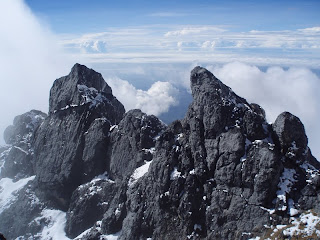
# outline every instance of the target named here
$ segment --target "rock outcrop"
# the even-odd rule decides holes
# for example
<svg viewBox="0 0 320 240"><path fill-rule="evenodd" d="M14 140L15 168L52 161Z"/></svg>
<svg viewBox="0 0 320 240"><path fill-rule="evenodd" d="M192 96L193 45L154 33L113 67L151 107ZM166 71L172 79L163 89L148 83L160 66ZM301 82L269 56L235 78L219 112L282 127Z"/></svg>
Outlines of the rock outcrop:
<svg viewBox="0 0 320 240"><path fill-rule="evenodd" d="M281 114L272 125L267 123L264 110L257 104L251 104L237 95L205 68L197 67L191 71L191 88L193 100L184 118L165 126L157 117L143 113L139 110L132 110L125 113L122 104L113 96L110 88L99 73L76 63L68 76L56 80L51 90L49 116L44 116L27 131L30 121L20 120L6 130L5 139L10 146L1 149L0 160L3 164L0 176L29 181L28 185L21 189L17 198L0 213L0 231L10 238L40 236L47 223L38 224L31 219L44 219L49 208L57 208L66 212L66 232L69 238L84 239L99 239L111 234L117 235L119 240L154 239L248 239L272 234L277 225L291 225L312 211L315 215L320 214L320 184L319 163L311 154L303 125L298 117L286 112ZM4 218L13 215L18 211L28 216L20 218L18 232L3 229L11 224ZM30 136L25 146L19 145L26 135ZM25 192L29 193L29 200L21 200ZM37 198L36 204L32 205L31 200ZM22 150L26 152L27 157L20 154ZM26 206L28 211L21 211ZM20 164L12 164L16 160Z"/></svg>
<svg viewBox="0 0 320 240"><path fill-rule="evenodd" d="M35 133L35 139L33 143L34 151L34 167L37 181L39 188L44 193L43 196L53 203L57 207L67 210L72 192L81 184L89 181L96 176L106 171L108 166L107 157L105 150L108 146L109 142L109 130L111 126L120 122L125 111L123 106L112 94L111 88L107 85L100 74L77 63L72 69L70 74L55 81L50 92L50 100L49 115Z"/></svg>
<svg viewBox="0 0 320 240"><path fill-rule="evenodd" d="M0 160L5 158L5 162L3 159L3 166L1 169L1 177L5 177L12 178L16 180L30 176L34 175L34 171L33 167L32 158L33 153L32 144L35 129L42 123L47 116L48 115L40 111L35 110L31 110L31 111L18 116L14 118L13 125L7 127L4 132L4 137L5 141L9 146L5 148L1 151Z"/></svg>

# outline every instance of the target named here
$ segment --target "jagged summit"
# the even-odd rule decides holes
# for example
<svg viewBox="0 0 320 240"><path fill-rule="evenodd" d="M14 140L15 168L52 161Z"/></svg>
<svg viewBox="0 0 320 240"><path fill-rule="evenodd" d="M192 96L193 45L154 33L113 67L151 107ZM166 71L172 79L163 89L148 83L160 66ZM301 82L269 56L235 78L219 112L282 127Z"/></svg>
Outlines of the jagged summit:
<svg viewBox="0 0 320 240"><path fill-rule="evenodd" d="M316 229L320 222L320 165L312 155L307 145L307 136L299 118L287 112L280 114L273 124L266 123L264 108L256 104L251 104L237 95L205 68L197 67L192 70L190 80L193 100L184 118L166 126L155 116L150 116L138 110L132 110L125 113L122 105L112 94L111 88L105 83L100 74L77 63L69 75L56 80L50 92L50 106L49 115L42 118L30 128L23 127L30 123L22 118L7 130L11 145L0 150L0 186L4 189L8 181L19 190L10 200L0 200L0 231L10 238L47 237L48 229L59 221L53 218L52 213L66 218L65 232L70 239L102 239L112 234L118 235L118 240L155 239L248 239L258 237L271 238L278 234L285 236L320 236ZM299 223L311 218L315 227L313 232Z"/></svg>
<svg viewBox="0 0 320 240"><path fill-rule="evenodd" d="M64 77L57 79L54 83L50 91L49 106L49 113L70 107L79 106L88 103L96 101L102 101L107 99L112 102L117 101L112 94L112 91L110 87L104 80L101 74L95 71L77 63L72 68L70 74ZM115 105L119 106L119 102Z"/></svg>

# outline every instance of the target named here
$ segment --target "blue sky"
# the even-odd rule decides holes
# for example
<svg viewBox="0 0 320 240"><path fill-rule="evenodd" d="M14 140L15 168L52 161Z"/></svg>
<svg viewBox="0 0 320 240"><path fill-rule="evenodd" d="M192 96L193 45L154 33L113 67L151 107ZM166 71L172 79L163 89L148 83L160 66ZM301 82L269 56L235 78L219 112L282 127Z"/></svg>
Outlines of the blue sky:
<svg viewBox="0 0 320 240"><path fill-rule="evenodd" d="M159 116L182 104L184 93L189 90L189 75L192 68L197 65L205 66L237 93L251 102L258 103L266 110L268 121L272 122L282 111L289 111L298 116L306 126L311 147L320 160L320 126L317 121L320 117L320 37L320 1L278 1L208 1L172 0L152 1L140 0L134 1L80 0L56 1L34 0L0 0L0 79L2 88L0 90L0 112L7 114L0 119L0 133L10 124L15 116L31 109L39 109L46 112L48 108L48 94L53 82L57 78L67 74L74 63L79 62L100 72L111 87L115 95L125 105L126 109L141 108L144 112Z"/></svg>
<svg viewBox="0 0 320 240"><path fill-rule="evenodd" d="M183 25L187 24L198 25L226 25L238 31L261 30L269 31L273 30L289 30L305 28L316 26L320 24L319 20L320 2L316 0L312 1L308 0L304 1L273 1L227 1L192 1L188 0L182 1L151 1L143 0L131 1L127 0L111 1L96 0L90 1L81 0L59 1L27 0L26 2L33 11L33 12L47 21L56 33L82 33L96 31L102 31L109 27L117 27L156 24L178 24Z"/></svg>
<svg viewBox="0 0 320 240"><path fill-rule="evenodd" d="M58 36L60 46L67 52L84 56L90 63L107 62L139 62L143 63L158 62L185 62L189 63L195 61L224 63L241 59L245 62L252 63L262 66L273 64L291 66L298 65L310 67L314 69L320 68L320 19L319 15L320 1L209 1L147 1L143 0L133 1L104 1L100 0L90 1L54 1L26 0L26 4L31 8L32 12Z"/></svg>

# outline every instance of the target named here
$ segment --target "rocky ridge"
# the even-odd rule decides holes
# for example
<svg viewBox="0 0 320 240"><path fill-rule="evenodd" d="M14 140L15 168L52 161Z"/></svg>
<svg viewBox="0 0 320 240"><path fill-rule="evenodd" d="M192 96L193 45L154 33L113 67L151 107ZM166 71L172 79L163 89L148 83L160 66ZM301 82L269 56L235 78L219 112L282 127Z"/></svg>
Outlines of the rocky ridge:
<svg viewBox="0 0 320 240"><path fill-rule="evenodd" d="M53 239L105 239L111 235L121 239L262 239L276 237L313 235L320 237L320 231L302 231L299 222L311 217L315 226L320 223L319 212L320 164L312 155L307 145L308 141L303 125L299 118L287 112L281 113L273 124L267 124L264 111L258 104L251 104L237 95L205 68L197 67L192 70L190 80L193 99L184 119L175 121L166 127L156 116L150 116L138 110L125 111L123 105L112 95L112 91L100 74L77 63L69 75L56 80L50 92L49 115L33 110L15 118L13 125L7 128L4 135L7 146L0 149L0 193L4 195L8 183L14 191L6 192L4 200L0 200L0 230L10 239L42 239L60 226L63 237L54 235Z"/></svg>

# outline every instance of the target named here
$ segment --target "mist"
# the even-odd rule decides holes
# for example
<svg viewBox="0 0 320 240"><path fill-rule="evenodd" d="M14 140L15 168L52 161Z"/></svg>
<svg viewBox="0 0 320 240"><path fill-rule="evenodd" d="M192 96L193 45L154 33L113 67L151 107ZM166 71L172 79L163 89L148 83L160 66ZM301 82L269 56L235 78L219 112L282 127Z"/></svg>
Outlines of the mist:
<svg viewBox="0 0 320 240"><path fill-rule="evenodd" d="M32 109L37 109L48 112L48 97L50 88L54 80L59 77L67 74L71 66L71 62L68 62L59 47L57 43L55 35L50 32L49 28L39 21L22 0L0 0L0 81L1 85L0 92L0 109L1 113L0 128L0 144L4 143L2 135L5 128L12 123L14 117Z"/></svg>

